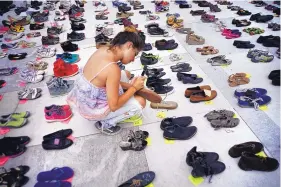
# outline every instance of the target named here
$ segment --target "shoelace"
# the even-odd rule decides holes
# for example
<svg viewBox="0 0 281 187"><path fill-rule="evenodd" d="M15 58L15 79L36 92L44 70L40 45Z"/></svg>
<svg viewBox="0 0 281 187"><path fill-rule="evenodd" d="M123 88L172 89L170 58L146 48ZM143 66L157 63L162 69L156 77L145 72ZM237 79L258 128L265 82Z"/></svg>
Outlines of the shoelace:
<svg viewBox="0 0 281 187"><path fill-rule="evenodd" d="M259 105L258 101L263 101L263 99L259 97L260 98L256 98L254 99L246 96L242 96L241 95L240 100L250 102L248 103L253 103L254 105L254 107L257 111L259 107Z"/></svg>

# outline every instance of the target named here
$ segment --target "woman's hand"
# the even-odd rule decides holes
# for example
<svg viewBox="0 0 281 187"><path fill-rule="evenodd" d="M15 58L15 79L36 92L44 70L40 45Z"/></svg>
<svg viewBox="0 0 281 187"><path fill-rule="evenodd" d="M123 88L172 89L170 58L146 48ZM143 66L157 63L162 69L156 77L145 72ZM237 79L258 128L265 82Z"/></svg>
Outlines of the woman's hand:
<svg viewBox="0 0 281 187"><path fill-rule="evenodd" d="M135 77L137 78L133 79L131 85L132 83L132 85L137 91L143 88L144 88L144 82L146 78L147 77Z"/></svg>

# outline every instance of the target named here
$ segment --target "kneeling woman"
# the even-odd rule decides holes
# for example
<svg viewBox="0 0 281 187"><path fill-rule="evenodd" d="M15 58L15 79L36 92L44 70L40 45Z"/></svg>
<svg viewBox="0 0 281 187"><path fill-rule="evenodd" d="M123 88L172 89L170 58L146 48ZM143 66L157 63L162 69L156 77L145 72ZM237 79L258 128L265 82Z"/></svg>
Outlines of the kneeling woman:
<svg viewBox="0 0 281 187"><path fill-rule="evenodd" d="M82 116L87 119L97 121L96 126L100 131L109 135L117 134L121 129L121 127L116 125L119 122L136 115L141 115L141 110L145 107L146 101L145 99L135 94L136 92L144 87L144 77L136 77L131 83L132 86L124 93L122 87L122 82L129 82L130 72L122 71L117 64L120 60L124 64L128 64L132 62L144 46L144 42L138 34L131 32L124 31L119 33L113 40L110 47L104 47L100 48L91 56L79 75L78 79L75 82L75 86L68 96L67 101L75 104Z"/></svg>

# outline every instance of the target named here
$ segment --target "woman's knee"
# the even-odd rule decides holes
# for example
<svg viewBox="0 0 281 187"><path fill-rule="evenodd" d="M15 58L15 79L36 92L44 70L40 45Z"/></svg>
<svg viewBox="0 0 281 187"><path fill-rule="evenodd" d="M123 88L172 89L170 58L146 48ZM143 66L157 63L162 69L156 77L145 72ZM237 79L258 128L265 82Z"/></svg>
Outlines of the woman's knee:
<svg viewBox="0 0 281 187"><path fill-rule="evenodd" d="M146 104L146 99L143 98L143 97L136 95L135 94L135 98L139 103L142 107L143 108L145 108Z"/></svg>

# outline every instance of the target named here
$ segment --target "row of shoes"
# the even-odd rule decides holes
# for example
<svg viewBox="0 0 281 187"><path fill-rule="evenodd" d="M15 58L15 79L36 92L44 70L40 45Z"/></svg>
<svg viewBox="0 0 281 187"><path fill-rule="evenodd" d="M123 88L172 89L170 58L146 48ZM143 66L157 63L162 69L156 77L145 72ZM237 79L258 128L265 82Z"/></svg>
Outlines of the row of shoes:
<svg viewBox="0 0 281 187"><path fill-rule="evenodd" d="M280 86L280 70L273 70L273 72L272 70L268 76L269 79L272 80L272 85L276 86Z"/></svg>
<svg viewBox="0 0 281 187"><path fill-rule="evenodd" d="M65 80L61 78L57 77L51 77L49 81L47 82L46 83L47 86L51 97L55 97L62 96L67 94L71 91L74 86L74 81L72 80Z"/></svg>
<svg viewBox="0 0 281 187"><path fill-rule="evenodd" d="M68 138L73 133L72 129L63 129L43 136L43 140L42 145L43 149L48 150L59 150L64 149L70 147L73 143L73 141L72 140Z"/></svg>
<svg viewBox="0 0 281 187"><path fill-rule="evenodd" d="M183 117L166 118L161 121L160 126L161 130L163 130L163 137L168 140L187 140L193 137L197 132L197 127L193 126L190 126L193 121L192 117L188 116L181 116Z"/></svg>
<svg viewBox="0 0 281 187"><path fill-rule="evenodd" d="M217 95L217 93L214 89L213 91L209 85L203 85L201 86L191 87L186 89L184 95L187 98L189 98L191 103L196 103L209 101L213 100Z"/></svg>
<svg viewBox="0 0 281 187"><path fill-rule="evenodd" d="M71 109L69 105L49 105L51 106L47 106L44 108L45 120L48 122L63 122L69 120L72 116L73 115Z"/></svg>
<svg viewBox="0 0 281 187"><path fill-rule="evenodd" d="M28 123L28 119L26 118L30 117L30 112L27 111L25 112L11 113L6 115L2 115L0 118L0 127L11 128L19 128L27 124ZM4 149L5 145L3 142L4 142L5 138L1 139L0 140L0 144L1 146L0 151L2 147L3 146ZM12 153L11 153L12 155L8 155L9 151L7 153L2 156L11 156L14 154ZM0 153L5 153L2 148L2 150ZM25 141L26 143L29 142L29 138L28 141ZM15 145L9 145L12 147ZM2 142L3 144L3 145L1 145Z"/></svg>
<svg viewBox="0 0 281 187"><path fill-rule="evenodd" d="M232 60L231 59L227 59L225 55L220 55L210 58L208 58L207 61L209 63L213 66L227 66L231 64L232 62Z"/></svg>
<svg viewBox="0 0 281 187"><path fill-rule="evenodd" d="M257 110L261 107L266 105L271 101L271 97L267 95L267 90L262 88L250 88L248 89L236 89L234 93L234 95L238 100L238 105L241 107L250 108L254 108Z"/></svg>
<svg viewBox="0 0 281 187"><path fill-rule="evenodd" d="M264 147L260 142L256 142L253 141L237 144L230 148L228 154L233 158L239 158L240 156L240 161L239 159L238 164L239 168L245 171L250 171L254 170L259 171L265 171L267 172L274 171L279 168L279 163L276 159L269 157L268 158L265 154L261 154L259 153L263 153Z"/></svg>
<svg viewBox="0 0 281 187"><path fill-rule="evenodd" d="M265 63L270 62L274 59L274 55L270 54L268 51L253 49L251 50L249 50L247 54L247 57L251 59L251 61L257 63L261 62Z"/></svg>
<svg viewBox="0 0 281 187"><path fill-rule="evenodd" d="M227 110L214 110L209 112L205 115L205 116L210 123L212 127L216 130L220 129L221 128L231 128L236 127L239 123L240 122L239 118L235 117L235 113L231 111Z"/></svg>

